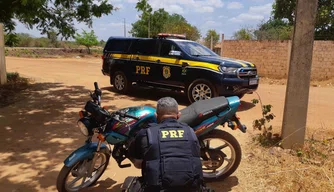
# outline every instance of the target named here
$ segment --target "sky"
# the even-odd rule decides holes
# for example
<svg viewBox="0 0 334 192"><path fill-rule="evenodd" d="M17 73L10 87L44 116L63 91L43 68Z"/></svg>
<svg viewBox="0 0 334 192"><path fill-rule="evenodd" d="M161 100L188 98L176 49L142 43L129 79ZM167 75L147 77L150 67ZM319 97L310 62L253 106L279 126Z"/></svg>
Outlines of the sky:
<svg viewBox="0 0 334 192"><path fill-rule="evenodd" d="M210 29L215 29L220 34L224 33L224 39L231 39L234 32L244 27L255 28L259 23L268 19L272 10L272 5L275 0L147 0L154 10L161 8L163 8L170 13L176 13L180 14L191 24L196 26L200 30L202 37L205 37L206 32ZM93 29L99 40L103 40L105 41L111 36L124 36L124 20L125 18L126 30L126 36L132 36L128 32L131 28L131 23L137 22L139 14L135 8L136 4L139 0L109 0L114 6L120 8L109 15L93 19L93 28L89 28L83 23L77 23L75 26L81 33L82 29L89 30ZM22 24L17 21L16 32L20 33L21 32L28 33L36 37L44 36L36 29L30 30L28 29Z"/></svg>

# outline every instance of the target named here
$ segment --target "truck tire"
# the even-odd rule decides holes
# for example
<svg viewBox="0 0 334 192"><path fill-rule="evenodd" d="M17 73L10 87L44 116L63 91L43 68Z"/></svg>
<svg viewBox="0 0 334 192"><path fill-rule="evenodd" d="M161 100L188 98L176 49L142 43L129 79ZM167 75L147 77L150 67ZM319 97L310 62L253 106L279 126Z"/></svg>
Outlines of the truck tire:
<svg viewBox="0 0 334 192"><path fill-rule="evenodd" d="M129 90L131 86L131 82L129 82L129 81L125 74L121 71L116 71L112 76L112 81L111 81L114 88L117 93L125 94L128 93Z"/></svg>
<svg viewBox="0 0 334 192"><path fill-rule="evenodd" d="M191 103L193 103L199 100L204 100L219 96L216 90L216 89L210 81L203 79L196 79L198 80L194 80L188 87L186 92L188 100Z"/></svg>

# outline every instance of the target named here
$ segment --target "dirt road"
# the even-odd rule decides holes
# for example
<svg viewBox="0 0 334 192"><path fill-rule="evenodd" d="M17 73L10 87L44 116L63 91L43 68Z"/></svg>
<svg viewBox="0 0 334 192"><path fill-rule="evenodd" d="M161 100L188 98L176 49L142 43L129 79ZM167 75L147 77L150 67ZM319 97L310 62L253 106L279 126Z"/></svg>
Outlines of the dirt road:
<svg viewBox="0 0 334 192"><path fill-rule="evenodd" d="M93 89L93 82L97 81L103 92L102 102L110 109L116 109L136 105L155 105L156 100L166 93L154 91L141 91L135 95L126 96L116 94L111 91L108 77L101 74L101 59L32 59L7 57L7 68L9 72L18 71L21 75L35 79L35 83L31 89L25 92L26 98L10 106L0 109L0 184L2 191L56 191L55 184L58 173L62 166L62 162L70 152L83 144L84 138L76 127L76 122L78 118L78 112L89 98L88 92ZM334 88L326 88L312 87L310 93L308 124L308 132L321 131L325 129L331 129L334 125L334 103L330 102L334 94ZM272 123L276 131L280 131L283 112L285 92L285 86L277 85L261 84L258 91L263 103L273 105L273 113L277 116ZM249 131L245 135L239 131L230 131L240 142L244 151L251 151L247 144L251 136L256 133L251 127L253 119L261 117L260 107L250 103L252 99L257 98L256 94L244 96L242 103L242 107L238 113L243 123L249 127ZM140 175L140 171L134 168L120 169L112 159L107 170L96 186L89 191L117 191L126 177L130 175ZM244 176L246 164L242 162L239 169L226 181L209 184L218 191L245 191L245 185L248 181ZM183 109L186 99L181 95L167 93L177 98ZM249 187L246 191L252 191Z"/></svg>

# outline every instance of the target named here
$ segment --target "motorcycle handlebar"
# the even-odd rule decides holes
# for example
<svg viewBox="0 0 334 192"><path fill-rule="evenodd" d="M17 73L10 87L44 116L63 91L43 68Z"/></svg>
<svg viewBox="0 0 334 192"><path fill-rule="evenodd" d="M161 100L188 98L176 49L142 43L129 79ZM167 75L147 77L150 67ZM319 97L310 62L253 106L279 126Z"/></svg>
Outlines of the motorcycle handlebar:
<svg viewBox="0 0 334 192"><path fill-rule="evenodd" d="M95 82L94 83L95 90L99 89L98 84L99 83Z"/></svg>

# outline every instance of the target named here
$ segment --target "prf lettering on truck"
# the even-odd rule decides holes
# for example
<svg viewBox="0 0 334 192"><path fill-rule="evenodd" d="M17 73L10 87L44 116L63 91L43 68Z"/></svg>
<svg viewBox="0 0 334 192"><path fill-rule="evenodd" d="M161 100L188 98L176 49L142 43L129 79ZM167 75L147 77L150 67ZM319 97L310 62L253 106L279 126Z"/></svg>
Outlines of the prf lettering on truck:
<svg viewBox="0 0 334 192"><path fill-rule="evenodd" d="M150 70L150 67L146 66L136 66L136 74L141 74L148 75Z"/></svg>

